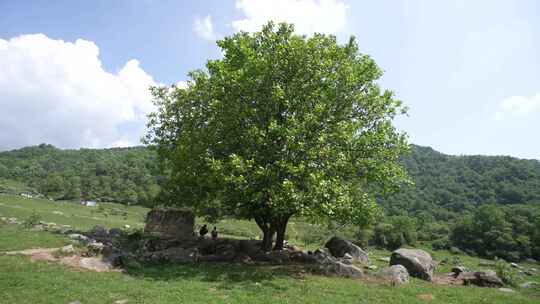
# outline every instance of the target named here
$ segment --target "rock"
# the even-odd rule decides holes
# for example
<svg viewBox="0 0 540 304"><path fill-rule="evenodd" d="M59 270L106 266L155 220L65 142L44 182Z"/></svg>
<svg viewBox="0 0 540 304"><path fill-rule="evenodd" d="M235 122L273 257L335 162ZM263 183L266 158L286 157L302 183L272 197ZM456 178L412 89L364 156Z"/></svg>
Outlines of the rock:
<svg viewBox="0 0 540 304"><path fill-rule="evenodd" d="M370 270L375 270L379 268L375 265L369 265L365 267Z"/></svg>
<svg viewBox="0 0 540 304"><path fill-rule="evenodd" d="M235 256L233 261L237 263L239 263L247 265L253 265L254 263L250 256L244 253L240 253Z"/></svg>
<svg viewBox="0 0 540 304"><path fill-rule="evenodd" d="M124 233L122 229L116 228L111 228L109 231L109 235L114 238L122 236L123 234Z"/></svg>
<svg viewBox="0 0 540 304"><path fill-rule="evenodd" d="M353 265L348 265L340 261L331 255L327 248L321 248L323 249L318 249L311 255L316 262L312 269L316 272L328 276L335 276L353 278L359 278L363 276L363 271L359 268Z"/></svg>
<svg viewBox="0 0 540 304"><path fill-rule="evenodd" d="M463 272L457 277L463 280L464 285L474 285L482 287L496 287L498 288L503 286L502 280L497 276L495 272L491 271L483 271L479 272Z"/></svg>
<svg viewBox="0 0 540 304"><path fill-rule="evenodd" d="M385 279L389 281L393 284L399 285L401 284L408 283L409 281L409 274L406 268L402 265L392 265L392 266L384 268L380 271L377 274L377 276Z"/></svg>
<svg viewBox="0 0 540 304"><path fill-rule="evenodd" d="M190 263L198 261L220 261L218 258L212 259L212 255L200 256L196 248L182 248L177 247L173 248L169 248L164 250L148 253L144 257L146 261L151 262L161 262L184 263ZM208 259L203 259L203 257L208 257ZM228 259L232 260L233 256Z"/></svg>
<svg viewBox="0 0 540 304"><path fill-rule="evenodd" d="M7 222L10 224L18 224L20 223L17 218L13 217L11 217L7 219Z"/></svg>
<svg viewBox="0 0 540 304"><path fill-rule="evenodd" d="M317 262L315 257L313 254L305 253L307 252L295 251L297 252L293 252L290 254L290 258L291 262L306 264L312 264Z"/></svg>
<svg viewBox="0 0 540 304"><path fill-rule="evenodd" d="M341 258L348 260L352 260L353 258L349 253L345 253L345 255Z"/></svg>
<svg viewBox="0 0 540 304"><path fill-rule="evenodd" d="M509 293L514 293L515 291L513 289L507 288L498 288L499 291Z"/></svg>
<svg viewBox="0 0 540 304"><path fill-rule="evenodd" d="M525 262L530 264L534 264L538 263L538 261L534 259L530 258L527 258L525 261Z"/></svg>
<svg viewBox="0 0 540 304"><path fill-rule="evenodd" d="M102 238L106 238L109 236L108 233L107 229L99 225L95 225L90 231L88 231L87 235L93 238L97 238L95 239Z"/></svg>
<svg viewBox="0 0 540 304"><path fill-rule="evenodd" d="M388 262L386 263L390 262L390 257L381 257L378 259L379 261Z"/></svg>
<svg viewBox="0 0 540 304"><path fill-rule="evenodd" d="M532 288L539 285L539 283L538 282L530 281L531 282L527 282L520 284L520 287L523 288L527 289L528 288Z"/></svg>
<svg viewBox="0 0 540 304"><path fill-rule="evenodd" d="M94 257L86 257L80 259L79 264L78 266L82 268L99 272L103 272L110 271L113 267L111 264L98 258Z"/></svg>
<svg viewBox="0 0 540 304"><path fill-rule="evenodd" d="M93 254L94 255L100 254L103 250L105 246L104 244L100 242L93 241L87 244L87 248L89 249L89 253Z"/></svg>
<svg viewBox="0 0 540 304"><path fill-rule="evenodd" d="M122 227L125 229L130 229L131 227L131 226L126 224Z"/></svg>
<svg viewBox="0 0 540 304"><path fill-rule="evenodd" d="M511 267L520 269L521 267L516 263L512 263L514 262L510 263L510 265Z"/></svg>
<svg viewBox="0 0 540 304"><path fill-rule="evenodd" d="M335 276L351 278L359 278L363 276L363 273L361 269L355 266L351 265L347 265L341 262L337 261L329 261L319 265L318 270L323 274L329 276Z"/></svg>
<svg viewBox="0 0 540 304"><path fill-rule="evenodd" d="M65 246L60 249L61 252L65 254L70 254L74 253L75 250L74 249L73 245L70 244L70 245Z"/></svg>
<svg viewBox="0 0 540 304"><path fill-rule="evenodd" d="M456 266L452 268L451 271L454 275L454 277L460 276L458 275L464 272L467 272L467 268L466 268L463 266Z"/></svg>
<svg viewBox="0 0 540 304"><path fill-rule="evenodd" d="M36 225L34 225L31 229L31 231L45 231L45 229L46 229L44 225L38 224Z"/></svg>
<svg viewBox="0 0 540 304"><path fill-rule="evenodd" d="M479 262L479 264L478 265L482 267L494 267L495 265L495 263L493 262Z"/></svg>
<svg viewBox="0 0 540 304"><path fill-rule="evenodd" d="M530 271L533 272L537 272L537 269L535 268L531 268Z"/></svg>
<svg viewBox="0 0 540 304"><path fill-rule="evenodd" d="M369 263L368 254L359 247L355 245L351 242L337 237L332 237L324 246L329 249L330 253L335 257L341 258L345 256L345 254L349 254L353 259L362 263Z"/></svg>
<svg viewBox="0 0 540 304"><path fill-rule="evenodd" d="M75 233L71 234L69 234L68 237L72 240L79 241L85 243L89 241L88 237L85 236L81 234Z"/></svg>
<svg viewBox="0 0 540 304"><path fill-rule="evenodd" d="M153 209L147 214L144 232L152 234L163 238L178 239L186 239L193 238L194 232L194 225L195 217L192 211L185 209L164 208L166 209Z"/></svg>
<svg viewBox="0 0 540 304"><path fill-rule="evenodd" d="M122 300L117 300L113 303L116 304L124 304L128 303L128 299L120 299Z"/></svg>
<svg viewBox="0 0 540 304"><path fill-rule="evenodd" d="M428 252L418 249L407 249L403 248L397 250L393 252L391 256L390 265L403 265L408 271L411 276L419 278L428 281L432 281L433 276L433 272L435 268L435 264Z"/></svg>

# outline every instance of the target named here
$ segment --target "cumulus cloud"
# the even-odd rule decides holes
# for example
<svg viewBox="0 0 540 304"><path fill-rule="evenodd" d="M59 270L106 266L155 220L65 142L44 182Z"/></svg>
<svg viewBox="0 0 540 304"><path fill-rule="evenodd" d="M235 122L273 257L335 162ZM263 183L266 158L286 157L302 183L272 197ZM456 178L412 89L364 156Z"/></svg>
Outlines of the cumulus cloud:
<svg viewBox="0 0 540 304"><path fill-rule="evenodd" d="M239 20L233 21L232 25L235 30L251 32L257 31L270 20L276 23L283 22L294 23L297 33L309 35L315 32L321 33L334 34L344 30L347 7L343 1L339 0L275 0L271 1L259 0L236 0L236 8L243 12L245 18Z"/></svg>
<svg viewBox="0 0 540 304"><path fill-rule="evenodd" d="M540 93L530 97L520 96L513 96L506 98L500 102L499 109L495 114L495 119L503 119L507 117L523 117L533 113L534 112L540 112Z"/></svg>
<svg viewBox="0 0 540 304"><path fill-rule="evenodd" d="M198 36L206 40L214 41L217 37L217 35L214 31L212 20L210 15L207 15L206 17L202 19L197 17L194 22L194 30Z"/></svg>
<svg viewBox="0 0 540 304"><path fill-rule="evenodd" d="M62 147L95 147L126 146L139 144L139 138L143 135L147 113L153 109L148 88L157 83L141 67L137 60L129 60L117 73L105 71L99 58L99 48L95 43L81 39L71 42L52 39L42 34L20 36L7 40L0 40L0 149L8 149L45 142Z"/></svg>

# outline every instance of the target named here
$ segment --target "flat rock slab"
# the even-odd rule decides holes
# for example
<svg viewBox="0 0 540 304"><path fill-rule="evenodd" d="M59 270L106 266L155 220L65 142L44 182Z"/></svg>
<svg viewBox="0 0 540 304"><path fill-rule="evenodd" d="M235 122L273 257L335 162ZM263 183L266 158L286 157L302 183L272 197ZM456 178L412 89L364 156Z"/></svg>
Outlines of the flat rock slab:
<svg viewBox="0 0 540 304"><path fill-rule="evenodd" d="M147 215L144 231L146 232L163 238L178 239L193 238L195 217L193 212L185 209L165 208L157 208L151 210Z"/></svg>
<svg viewBox="0 0 540 304"><path fill-rule="evenodd" d="M8 255L21 255L30 256L32 261L38 261L59 262L60 264L75 268L99 272L118 271L109 262L105 261L100 257L83 257L76 255L60 257L57 257L53 254L62 248L35 248L25 250L5 252Z"/></svg>

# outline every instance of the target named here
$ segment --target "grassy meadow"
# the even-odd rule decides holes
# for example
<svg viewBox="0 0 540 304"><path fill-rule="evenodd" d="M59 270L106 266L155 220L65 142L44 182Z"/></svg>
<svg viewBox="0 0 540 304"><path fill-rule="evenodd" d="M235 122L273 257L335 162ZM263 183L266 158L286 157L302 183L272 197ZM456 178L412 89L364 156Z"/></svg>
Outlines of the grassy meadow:
<svg viewBox="0 0 540 304"><path fill-rule="evenodd" d="M514 303L540 303L540 289L524 289L512 287L515 292L507 293L494 289L474 287L437 285L412 278L410 284L394 287L374 281L331 278L307 274L296 266L252 266L229 264L166 265L129 268L122 272L99 273L88 271L74 270L58 264L46 262L31 262L29 257L6 255L0 253L0 303L70 303L76 301L83 303L295 303ZM72 202L56 202L43 199L30 199L19 196L0 194L0 217L15 217L22 221L36 212L44 221L71 225L77 229L86 230L97 224L107 227L123 227L127 225L141 229L147 209L136 206L126 206L115 204L101 204L102 207L85 207ZM69 243L65 236L44 232L24 230L21 225L0 224L0 252L40 247L59 247ZM323 232L320 227L297 220L290 225L289 240L300 246L315 247ZM216 224L225 235L241 238L254 238L258 236L258 230L254 223L235 220L227 220ZM436 260L449 259L459 259L460 263L472 269L483 269L477 265L482 260L464 255L455 255L442 251L430 251ZM382 268L386 263L377 258L390 256L390 251L368 249L374 264ZM540 282L538 271L535 276L519 277L517 282L532 281ZM437 272L445 273L450 271L450 265L438 267ZM540 268L537 264L524 266Z"/></svg>

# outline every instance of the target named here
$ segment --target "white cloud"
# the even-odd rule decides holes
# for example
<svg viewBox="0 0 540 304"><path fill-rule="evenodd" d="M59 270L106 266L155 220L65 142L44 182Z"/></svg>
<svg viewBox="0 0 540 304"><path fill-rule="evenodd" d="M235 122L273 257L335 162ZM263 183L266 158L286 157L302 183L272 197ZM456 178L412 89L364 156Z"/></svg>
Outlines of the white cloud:
<svg viewBox="0 0 540 304"><path fill-rule="evenodd" d="M194 22L194 30L197 34L200 37L206 40L214 41L217 37L217 35L214 31L212 20L210 15L207 15L206 17L202 19L197 17Z"/></svg>
<svg viewBox="0 0 540 304"><path fill-rule="evenodd" d="M261 0L237 0L236 5L237 9L241 10L246 18L234 21L232 25L235 30L251 32L257 31L270 20L276 23L283 22L293 23L297 32L301 34L311 35L315 32L321 33L334 34L343 30L345 26L346 12L348 7L343 1L339 0L275 0L271 1Z"/></svg>
<svg viewBox="0 0 540 304"><path fill-rule="evenodd" d="M62 147L95 147L122 146L139 144L139 139L144 133L146 114L153 109L148 87L157 83L140 66L138 60L130 59L118 73L105 71L99 58L99 48L93 42L80 39L73 42L52 39L42 34L18 36L9 40L0 40L0 149L8 149L45 142Z"/></svg>
<svg viewBox="0 0 540 304"><path fill-rule="evenodd" d="M506 98L499 103L499 110L495 114L495 119L502 119L506 117L523 117L540 110L540 93L530 97L518 96L513 96Z"/></svg>

